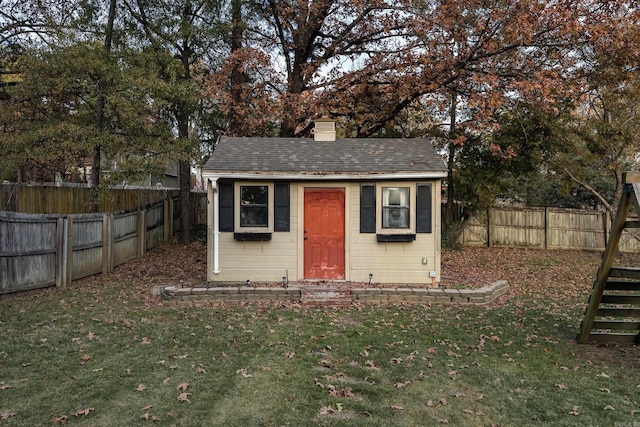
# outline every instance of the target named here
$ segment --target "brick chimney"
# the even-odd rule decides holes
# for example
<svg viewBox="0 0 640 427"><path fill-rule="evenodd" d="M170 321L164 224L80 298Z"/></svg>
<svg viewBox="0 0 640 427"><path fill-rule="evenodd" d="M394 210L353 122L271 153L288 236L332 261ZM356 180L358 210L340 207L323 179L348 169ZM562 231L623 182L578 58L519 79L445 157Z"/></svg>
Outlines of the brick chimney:
<svg viewBox="0 0 640 427"><path fill-rule="evenodd" d="M313 131L315 141L335 141L336 137L335 120L334 120L324 116L319 118L314 121L314 133Z"/></svg>

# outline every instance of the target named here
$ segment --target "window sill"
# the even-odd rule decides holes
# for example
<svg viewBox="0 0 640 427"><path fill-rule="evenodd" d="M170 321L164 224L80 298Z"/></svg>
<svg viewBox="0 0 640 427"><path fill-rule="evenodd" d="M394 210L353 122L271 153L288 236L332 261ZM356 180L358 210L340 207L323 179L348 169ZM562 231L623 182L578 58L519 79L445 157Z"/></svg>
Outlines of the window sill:
<svg viewBox="0 0 640 427"><path fill-rule="evenodd" d="M377 242L410 242L416 240L416 234L377 234Z"/></svg>
<svg viewBox="0 0 640 427"><path fill-rule="evenodd" d="M245 232L235 232L234 235L234 240L241 241L270 241L272 237L272 233L266 232L268 233Z"/></svg>

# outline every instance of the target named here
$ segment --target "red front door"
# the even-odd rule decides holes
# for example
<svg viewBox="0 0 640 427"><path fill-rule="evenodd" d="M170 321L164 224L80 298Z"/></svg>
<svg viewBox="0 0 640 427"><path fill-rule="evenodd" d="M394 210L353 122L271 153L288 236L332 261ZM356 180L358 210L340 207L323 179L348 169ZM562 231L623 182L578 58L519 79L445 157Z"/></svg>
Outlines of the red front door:
<svg viewBox="0 0 640 427"><path fill-rule="evenodd" d="M344 248L345 232L345 193L343 188L306 188L304 194L304 279L345 279L345 252Z"/></svg>

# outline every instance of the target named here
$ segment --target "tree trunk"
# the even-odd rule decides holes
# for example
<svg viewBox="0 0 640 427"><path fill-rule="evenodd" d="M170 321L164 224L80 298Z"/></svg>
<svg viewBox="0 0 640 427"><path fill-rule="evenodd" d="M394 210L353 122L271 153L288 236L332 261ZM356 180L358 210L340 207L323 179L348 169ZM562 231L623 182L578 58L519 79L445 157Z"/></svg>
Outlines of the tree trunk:
<svg viewBox="0 0 640 427"><path fill-rule="evenodd" d="M233 107L243 104L243 85L249 82L248 76L242 71L239 63L236 63L231 74L230 83L231 87L232 107L229 116L229 132L231 136L249 136L244 134L242 115L236 113ZM231 53L235 52L241 49L243 45L244 27L242 12L242 0L232 0L231 9L232 7Z"/></svg>
<svg viewBox="0 0 640 427"><path fill-rule="evenodd" d="M191 162L187 160L183 160L179 162L180 207L180 215L181 243L188 244L193 241L193 217L191 207L190 195L191 187ZM178 137L182 139L189 139L189 127L192 110L187 103L183 102L177 109L177 115ZM191 55L191 51L186 45L183 50L181 61L183 66L183 77L185 81L190 81L190 67L189 60Z"/></svg>
<svg viewBox="0 0 640 427"><path fill-rule="evenodd" d="M93 192L92 197L91 212L100 212L99 194L99 190L101 170L101 144L97 143L94 147L93 154L92 179L92 183ZM108 60L111 52L113 35L113 29L116 11L116 6L117 0L110 0L109 13L107 23L105 30L105 40L104 44L105 54ZM104 117L105 97L102 93L102 82L98 81L97 90L99 94L96 107L96 120L99 133L102 133L104 129Z"/></svg>
<svg viewBox="0 0 640 427"><path fill-rule="evenodd" d="M456 125L457 116L456 118L457 96L454 92L451 96L450 115L450 124L448 150L447 173L447 190L446 213L444 220L444 226L446 231L452 226L455 219L454 210L455 206L454 177L455 156L457 148L455 141Z"/></svg>

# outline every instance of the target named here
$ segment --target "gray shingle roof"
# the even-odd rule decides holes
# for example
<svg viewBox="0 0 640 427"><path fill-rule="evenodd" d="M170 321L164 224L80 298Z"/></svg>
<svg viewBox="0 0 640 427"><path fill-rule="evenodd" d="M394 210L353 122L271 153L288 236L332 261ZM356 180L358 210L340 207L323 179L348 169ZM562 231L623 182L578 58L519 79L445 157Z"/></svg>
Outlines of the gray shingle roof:
<svg viewBox="0 0 640 427"><path fill-rule="evenodd" d="M286 138L242 138L222 137L211 158L204 166L204 172L217 174L246 172L255 173L312 174L316 175L335 174L373 175L377 174L445 172L446 168L444 162L427 139L366 138L340 139L333 141L316 141L312 139Z"/></svg>

